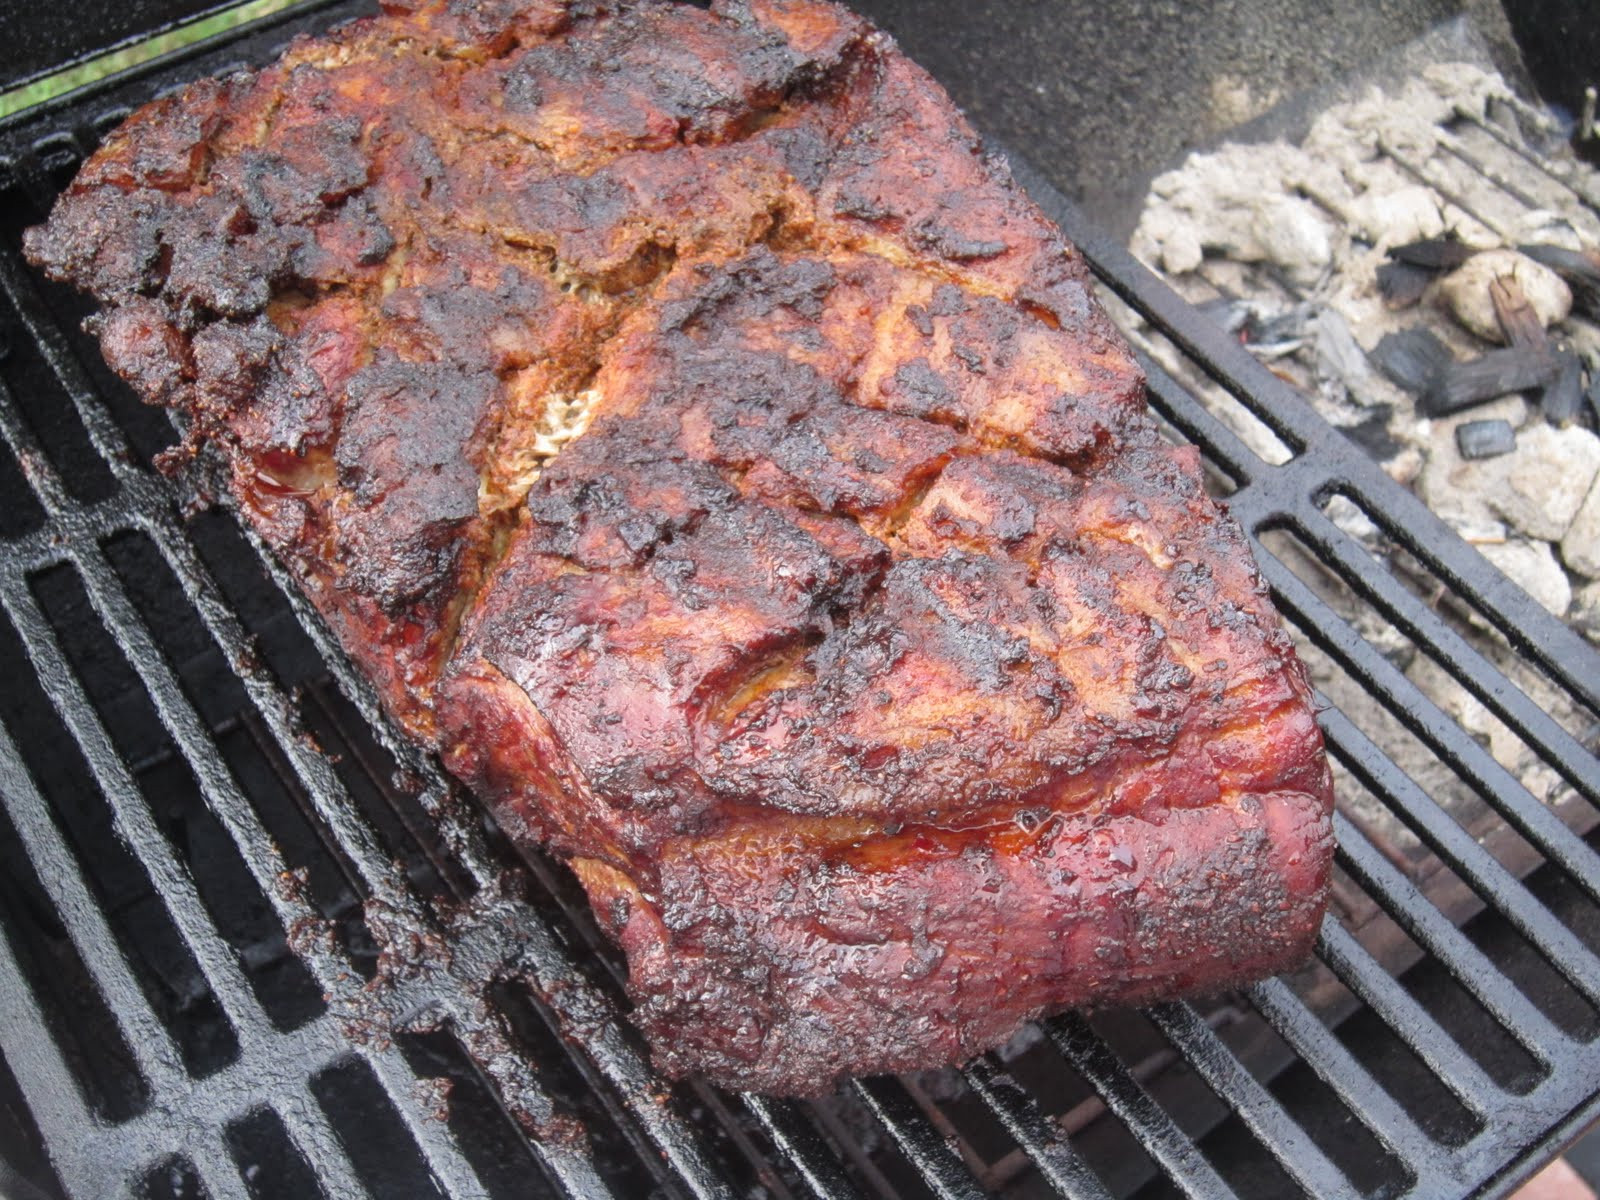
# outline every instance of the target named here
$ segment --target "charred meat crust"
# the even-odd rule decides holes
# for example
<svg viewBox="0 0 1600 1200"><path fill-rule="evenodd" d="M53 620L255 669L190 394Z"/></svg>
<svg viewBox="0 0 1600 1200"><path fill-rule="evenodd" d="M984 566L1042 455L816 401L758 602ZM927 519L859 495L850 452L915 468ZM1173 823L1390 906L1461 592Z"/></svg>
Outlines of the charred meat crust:
<svg viewBox="0 0 1600 1200"><path fill-rule="evenodd" d="M1142 376L1089 290L1082 260L1016 188L934 83L880 34L825 0L719 0L707 11L661 0L385 0L383 14L296 44L273 67L196 84L135 114L90 161L25 247L33 262L105 303L95 326L109 363L147 399L187 415L192 445L221 453L241 510L291 568L394 715L491 803L507 830L571 859L601 919L627 950L638 1019L664 1069L771 1092L817 1092L839 1076L938 1065L981 1051L1042 1012L1215 989L1291 965L1308 951L1323 909L1331 850L1329 777L1304 678L1233 522L1205 495L1195 454L1162 443L1145 413Z"/></svg>

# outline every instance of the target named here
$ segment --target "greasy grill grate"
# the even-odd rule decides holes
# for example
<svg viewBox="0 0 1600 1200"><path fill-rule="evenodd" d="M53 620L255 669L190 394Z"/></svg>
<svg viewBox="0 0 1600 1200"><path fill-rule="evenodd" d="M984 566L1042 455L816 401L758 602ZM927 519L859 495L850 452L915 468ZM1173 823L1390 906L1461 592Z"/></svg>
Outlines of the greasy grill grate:
<svg viewBox="0 0 1600 1200"><path fill-rule="evenodd" d="M0 1190L163 1196L941 1196L1456 1196L1503 1192L1600 1109L1600 876L1592 844L1530 793L1336 612L1312 576L1327 571L1437 662L1560 777L1592 827L1600 790L1595 748L1600 656L1500 576L1290 391L1082 220L1043 180L1025 180L1118 294L1284 440L1290 460L1268 467L1168 375L1150 367L1153 404L1174 429L1202 447L1257 551L1286 619L1500 815L1526 849L1515 871L1398 768L1363 713L1327 709L1322 718L1334 756L1476 899L1445 914L1389 840L1340 815L1341 902L1318 946L1321 966L1214 1003L1055 1021L962 1071L863 1081L821 1104L733 1096L653 1078L621 1008L619 964L563 870L515 856L429 762L392 740L325 633L235 523L147 469L172 431L109 376L76 326L82 307L26 270L16 244L101 133L165 84L271 52L285 29L354 11L341 4L0 129L0 998ZM1438 606L1328 519L1331 497L1352 500L1421 568L1575 702L1580 729L1530 700Z"/></svg>

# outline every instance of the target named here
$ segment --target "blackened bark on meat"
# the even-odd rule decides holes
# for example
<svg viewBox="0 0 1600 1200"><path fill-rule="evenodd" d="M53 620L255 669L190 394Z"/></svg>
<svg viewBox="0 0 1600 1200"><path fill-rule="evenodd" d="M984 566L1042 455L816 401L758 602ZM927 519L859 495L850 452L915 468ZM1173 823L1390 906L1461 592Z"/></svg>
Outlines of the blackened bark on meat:
<svg viewBox="0 0 1600 1200"><path fill-rule="evenodd" d="M717 0L709 11L656 0L602 6L574 0L386 0L383 15L295 45L276 66L194 86L135 115L88 164L26 247L34 262L106 303L98 329L109 363L149 400L187 413L193 437L225 455L241 510L290 566L396 718L484 797L512 836L545 843L570 861L628 960L637 1018L664 1069L769 1092L816 1093L840 1076L952 1063L1004 1040L1021 1022L1062 1008L1214 991L1294 964L1308 952L1323 912L1331 850L1329 777L1305 679L1234 522L1205 495L1197 455L1162 442L1145 410L1141 373L1091 293L1084 262L1011 182L935 84L878 32L824 0Z"/></svg>

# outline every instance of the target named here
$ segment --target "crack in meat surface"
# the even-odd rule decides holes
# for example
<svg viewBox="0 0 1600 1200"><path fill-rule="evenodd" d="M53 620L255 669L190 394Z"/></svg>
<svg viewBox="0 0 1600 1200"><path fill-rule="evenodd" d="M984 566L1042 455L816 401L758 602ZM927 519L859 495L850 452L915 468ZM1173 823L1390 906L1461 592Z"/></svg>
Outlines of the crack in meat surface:
<svg viewBox="0 0 1600 1200"><path fill-rule="evenodd" d="M637 1018L664 1069L764 1091L817 1092L841 1075L940 1065L996 1044L1041 1012L1218 989L1291 964L1307 952L1324 904L1331 841L1329 780L1304 678L1234 523L1204 494L1197 455L1162 442L1144 410L1143 378L1089 291L1084 263L983 150L941 91L882 35L823 0L720 0L707 11L664 2L386 0L384 15L293 45L278 65L192 86L135 114L89 162L26 247L33 261L105 302L97 328L108 361L148 399L187 413L192 443L222 450L243 512L293 570L394 715L491 803L505 829L567 857L628 957Z"/></svg>

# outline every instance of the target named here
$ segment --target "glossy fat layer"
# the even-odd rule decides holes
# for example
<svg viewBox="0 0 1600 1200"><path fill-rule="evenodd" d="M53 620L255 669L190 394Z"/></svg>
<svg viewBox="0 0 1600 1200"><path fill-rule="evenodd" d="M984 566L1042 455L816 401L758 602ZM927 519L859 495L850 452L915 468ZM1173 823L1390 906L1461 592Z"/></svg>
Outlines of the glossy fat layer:
<svg viewBox="0 0 1600 1200"><path fill-rule="evenodd" d="M665 1068L772 1092L816 1092L841 1075L939 1065L994 1045L1040 1012L1216 989L1290 965L1306 953L1325 904L1330 786L1304 679L1234 524L1204 493L1195 453L1162 443L1145 414L1140 372L1089 293L1083 262L982 149L938 87L866 24L818 0L713 3L406 2L290 51L265 71L202 82L136 113L89 162L27 247L32 260L104 301L98 329L108 361L149 399L187 412L193 441L223 452L242 511L295 572L396 717L490 801L507 829L569 857L629 960L638 1017Z"/></svg>

